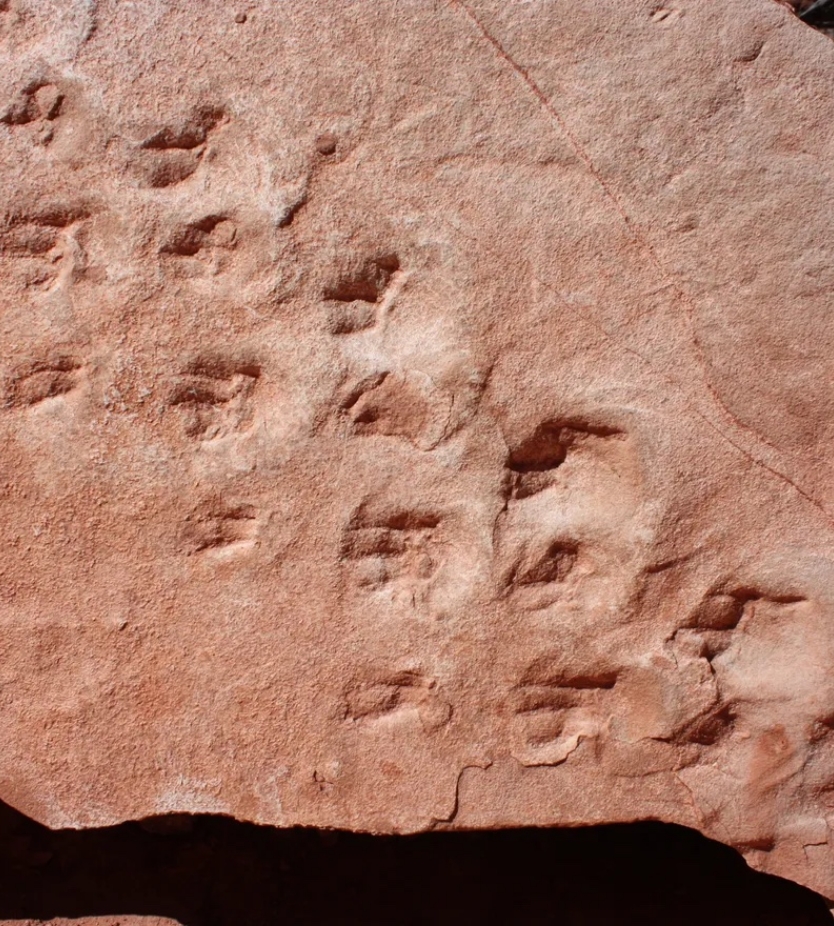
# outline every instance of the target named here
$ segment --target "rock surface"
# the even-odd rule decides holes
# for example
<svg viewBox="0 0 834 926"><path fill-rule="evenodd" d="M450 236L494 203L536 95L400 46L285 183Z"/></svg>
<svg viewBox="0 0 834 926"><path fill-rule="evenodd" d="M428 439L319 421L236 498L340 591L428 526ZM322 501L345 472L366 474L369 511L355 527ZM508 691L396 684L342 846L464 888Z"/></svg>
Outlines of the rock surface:
<svg viewBox="0 0 834 926"><path fill-rule="evenodd" d="M834 45L773 0L594 2L471 0L375 3L8 0L0 4L0 268L0 576L0 797L47 826L85 828L170 812L217 812L256 822L392 832L662 819L683 824L740 849L753 866L794 879L834 899L834 560L834 349L831 185Z"/></svg>

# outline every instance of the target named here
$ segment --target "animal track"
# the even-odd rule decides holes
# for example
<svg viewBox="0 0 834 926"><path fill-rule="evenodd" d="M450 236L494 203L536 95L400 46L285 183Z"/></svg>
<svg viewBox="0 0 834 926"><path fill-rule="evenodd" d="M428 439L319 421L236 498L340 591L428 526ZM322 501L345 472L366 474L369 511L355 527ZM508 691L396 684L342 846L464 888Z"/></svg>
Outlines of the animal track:
<svg viewBox="0 0 834 926"><path fill-rule="evenodd" d="M0 227L0 254L12 262L15 274L25 287L38 287L49 290L63 275L72 272L73 268L83 264L83 253L74 235L75 228L90 215L83 207L58 204L30 214L15 214L7 216Z"/></svg>
<svg viewBox="0 0 834 926"><path fill-rule="evenodd" d="M417 592L435 573L437 565L433 556L433 535L440 522L439 517L429 513L403 512L376 520L362 517L355 518L343 537L341 553L344 560L351 562L357 570L360 585L375 589L397 581L409 585L412 602L416 604Z"/></svg>
<svg viewBox="0 0 834 926"><path fill-rule="evenodd" d="M201 440L212 440L242 429L250 422L252 415L249 405L249 400L260 375L260 366L250 363L237 364L220 361L201 360L191 365L189 369L178 378L170 393L169 404L181 414L185 433L190 437Z"/></svg>
<svg viewBox="0 0 834 926"><path fill-rule="evenodd" d="M452 712L450 705L438 699L435 692L436 682L411 669L390 674L370 674L366 677L355 680L345 691L343 698L343 716L346 721L356 723L378 720L408 710L417 710L422 724L429 731L438 729L449 721Z"/></svg>
<svg viewBox="0 0 834 926"><path fill-rule="evenodd" d="M189 276L207 273L212 274L221 270L228 260L229 253L237 246L237 229L234 223L224 215L208 215L199 220L177 227L159 249L160 255L167 260L174 272Z"/></svg>
<svg viewBox="0 0 834 926"><path fill-rule="evenodd" d="M514 586L533 586L564 582L572 571L576 563L578 555L578 545L569 542L554 541L548 548L544 556L531 566L518 569L514 572L511 581Z"/></svg>
<svg viewBox="0 0 834 926"><path fill-rule="evenodd" d="M530 437L510 451L506 465L510 475L510 496L515 499L523 499L548 488L556 482L555 471L564 464L571 452L581 451L598 442L622 438L622 432L612 428L592 425L582 422L556 420L542 423Z"/></svg>
<svg viewBox="0 0 834 926"><path fill-rule="evenodd" d="M558 659L547 657L536 661L525 673L517 686L511 691L510 708L518 723L514 755L525 765L554 765L563 762L576 748L582 738L597 735L600 721L597 714L601 698L616 685L617 672L605 668L584 672L576 672L560 665Z"/></svg>
<svg viewBox="0 0 834 926"><path fill-rule="evenodd" d="M700 647L700 655L710 661L729 647L732 641L732 632L738 628L742 621L751 618L758 603L785 604L794 604L806 600L798 596L783 596L773 597L745 587L728 592L715 592L707 596L690 617L682 629L685 632L696 633Z"/></svg>
<svg viewBox="0 0 834 926"><path fill-rule="evenodd" d="M553 691L573 693L598 690L611 690L616 684L618 674L613 668L597 667L583 671L577 671L564 664L568 659L548 656L537 660L529 666L520 679L517 690L522 691L542 689L553 692Z"/></svg>
<svg viewBox="0 0 834 926"><path fill-rule="evenodd" d="M236 228L228 218L222 215L209 215L197 221L189 223L177 229L160 249L160 253L178 257L193 257L210 248L234 248L236 241Z"/></svg>
<svg viewBox="0 0 834 926"><path fill-rule="evenodd" d="M207 107L200 110L189 119L183 120L178 124L165 126L153 132L138 144L138 156L134 168L143 184L153 188L163 188L182 182L195 172L206 152L206 143L211 132L217 128L224 118L223 110L215 107Z"/></svg>
<svg viewBox="0 0 834 926"><path fill-rule="evenodd" d="M532 556L526 551L511 567L503 580L503 595L514 595L516 605L526 610L539 610L549 606L565 596L565 584L573 585L574 571L581 557L579 545L571 540L558 539L550 542L544 552Z"/></svg>
<svg viewBox="0 0 834 926"><path fill-rule="evenodd" d="M55 85L43 80L35 80L27 84L17 95L13 102L0 113L0 123L15 127L29 126L35 129L34 139L40 144L48 144L52 139L54 132L53 122L59 117L64 100L64 95Z"/></svg>
<svg viewBox="0 0 834 926"><path fill-rule="evenodd" d="M408 370L405 374L385 372L366 380L349 394L342 407L356 434L364 435L380 435L405 438L420 449L426 450L433 449L443 437L450 415L451 401L433 387L429 378Z"/></svg>
<svg viewBox="0 0 834 926"><path fill-rule="evenodd" d="M350 334L373 327L377 321L379 308L400 269L400 259L393 253L368 259L342 275L331 285L325 287L322 296L328 304L328 330L335 335Z"/></svg>
<svg viewBox="0 0 834 926"><path fill-rule="evenodd" d="M10 408L19 408L30 407L46 400L69 393L79 385L83 369L80 363L69 357L60 357L50 361L38 362L10 379L6 392L6 406Z"/></svg>
<svg viewBox="0 0 834 926"><path fill-rule="evenodd" d="M801 603L807 600L799 596L766 594L746 586L728 591L720 590L708 594L673 636L672 641L676 660L704 660L708 665L707 673L715 689L716 703L693 720L681 731L684 739L697 745L714 746L733 732L735 721L735 708L733 704L718 701L720 692L726 687L721 684L721 663L714 661L732 645L738 633L744 634L752 627L757 609L787 606Z"/></svg>
<svg viewBox="0 0 834 926"><path fill-rule="evenodd" d="M255 543L258 526L258 512L253 506L246 504L228 506L220 502L213 502L201 506L186 519L182 535L187 552L194 554L209 551L223 551L240 546L251 546Z"/></svg>
<svg viewBox="0 0 834 926"><path fill-rule="evenodd" d="M732 733L735 722L735 715L734 708L730 705L724 705L719 708L702 715L689 724L683 732L682 737L685 741L704 746L713 746L720 742Z"/></svg>

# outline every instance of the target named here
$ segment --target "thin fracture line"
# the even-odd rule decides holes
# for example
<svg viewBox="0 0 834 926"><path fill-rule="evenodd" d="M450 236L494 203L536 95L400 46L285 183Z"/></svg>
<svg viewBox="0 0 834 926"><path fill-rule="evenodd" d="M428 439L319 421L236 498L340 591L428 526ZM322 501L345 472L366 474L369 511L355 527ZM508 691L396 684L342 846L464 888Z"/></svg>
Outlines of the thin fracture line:
<svg viewBox="0 0 834 926"><path fill-rule="evenodd" d="M652 245L630 216L609 184L597 169L589 154L549 98L524 67L514 60L497 38L492 35L464 0L447 0L451 6L460 10L495 51L499 58L506 63L534 96L567 140L576 155L610 201L637 244L641 247L660 276L668 281L669 285L686 308L686 320L701 369L705 388L715 406L731 427L749 435L753 442L765 446L779 457L783 452L762 435L736 418L716 393L705 372L706 364L702 348L694 328L693 313L698 308L692 299L663 267ZM830 523L834 525L834 516L816 499L785 473L747 451L714 424L702 413L690 405L697 414L740 453L789 486L821 512Z"/></svg>

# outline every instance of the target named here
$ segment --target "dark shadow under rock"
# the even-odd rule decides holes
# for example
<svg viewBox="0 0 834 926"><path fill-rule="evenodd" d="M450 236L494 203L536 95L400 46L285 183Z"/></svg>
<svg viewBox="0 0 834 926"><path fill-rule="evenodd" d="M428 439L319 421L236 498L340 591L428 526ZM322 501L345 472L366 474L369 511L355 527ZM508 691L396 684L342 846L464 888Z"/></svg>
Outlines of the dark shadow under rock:
<svg viewBox="0 0 834 926"><path fill-rule="evenodd" d="M124 923L132 915L168 917L186 926L259 926L263 924L397 924L556 924L560 926L710 924L717 926L828 926L831 917L821 897L787 881L753 872L734 851L682 827L652 822L571 830L533 829L388 837L310 830L278 830L211 816L176 816L88 831L50 831L2 805L0 813L0 921L108 916L107 924Z"/></svg>

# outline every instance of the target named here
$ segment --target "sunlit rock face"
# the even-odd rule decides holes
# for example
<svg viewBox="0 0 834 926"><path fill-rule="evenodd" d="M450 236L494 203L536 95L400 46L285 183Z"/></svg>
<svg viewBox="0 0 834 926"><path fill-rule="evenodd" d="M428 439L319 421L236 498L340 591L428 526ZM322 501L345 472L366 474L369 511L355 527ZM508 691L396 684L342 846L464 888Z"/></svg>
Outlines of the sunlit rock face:
<svg viewBox="0 0 834 926"><path fill-rule="evenodd" d="M834 380L832 152L834 45L776 1L562 2L186 2L8 0L0 5L0 326L0 698L0 798L51 827L92 827L169 812L214 812L257 822L391 832L660 819L685 824L742 850L752 864L834 896L829 816L834 808Z"/></svg>

